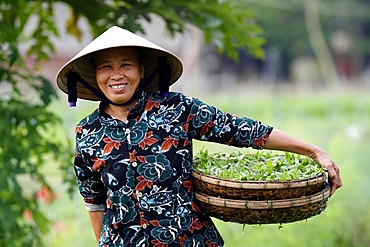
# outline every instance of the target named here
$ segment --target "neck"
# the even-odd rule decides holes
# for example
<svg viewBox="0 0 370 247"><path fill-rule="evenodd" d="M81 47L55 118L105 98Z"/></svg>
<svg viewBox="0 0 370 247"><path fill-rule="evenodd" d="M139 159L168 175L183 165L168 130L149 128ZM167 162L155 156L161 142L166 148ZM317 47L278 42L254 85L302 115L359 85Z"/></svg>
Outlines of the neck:
<svg viewBox="0 0 370 247"><path fill-rule="evenodd" d="M131 109L132 109L136 102L137 101L134 101L127 105L117 106L110 104L108 104L105 110L105 112L113 117L118 119L124 122L127 122L127 118Z"/></svg>

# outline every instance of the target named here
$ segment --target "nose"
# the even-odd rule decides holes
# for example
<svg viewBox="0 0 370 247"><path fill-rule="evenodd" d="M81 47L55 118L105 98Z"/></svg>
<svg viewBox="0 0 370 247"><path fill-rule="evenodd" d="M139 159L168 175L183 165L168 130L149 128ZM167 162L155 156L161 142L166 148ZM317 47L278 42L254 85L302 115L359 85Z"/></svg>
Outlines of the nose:
<svg viewBox="0 0 370 247"><path fill-rule="evenodd" d="M120 69L113 69L113 70L110 76L112 80L119 80L123 78L124 78L124 74L121 70L120 72Z"/></svg>

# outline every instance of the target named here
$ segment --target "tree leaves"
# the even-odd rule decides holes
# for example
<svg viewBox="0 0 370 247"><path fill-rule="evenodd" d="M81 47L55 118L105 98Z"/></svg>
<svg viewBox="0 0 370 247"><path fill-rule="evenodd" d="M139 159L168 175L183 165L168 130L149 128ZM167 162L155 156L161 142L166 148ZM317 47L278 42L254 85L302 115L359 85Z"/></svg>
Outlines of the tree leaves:
<svg viewBox="0 0 370 247"><path fill-rule="evenodd" d="M73 7L71 19L75 19L78 15L82 15L86 17L93 28L95 35L98 35L112 25L118 25L133 32L146 34L143 25L144 21L151 22L153 15L156 15L164 21L167 30L171 36L184 32L187 25L194 25L203 31L206 43L215 45L219 53L225 53L232 58L238 59L240 49L245 49L252 55L258 58L263 58L264 54L262 47L266 41L261 36L262 30L254 21L254 17L245 4L238 1L197 0L147 1L132 0L120 1L110 1L105 4L100 1L81 1L63 0ZM67 28L75 27L76 20L68 24ZM95 7L99 5L99 10Z"/></svg>
<svg viewBox="0 0 370 247"><path fill-rule="evenodd" d="M65 152L67 145L58 139L56 134L57 126L60 121L54 114L45 110L44 105L31 103L16 95L12 95L9 99L5 100L0 97L0 111L3 115L0 119L0 130L3 135L0 144L0 176L5 179L0 180L0 224L0 246L42 246L42 235L48 231L50 222L40 209L37 199L31 195L24 194L25 187L21 185L21 176L27 175L32 179L34 187L45 187L50 188L41 170L44 165L49 162L53 162L57 165L62 162L67 162L71 159L70 152ZM23 217L26 213L32 216L32 220Z"/></svg>

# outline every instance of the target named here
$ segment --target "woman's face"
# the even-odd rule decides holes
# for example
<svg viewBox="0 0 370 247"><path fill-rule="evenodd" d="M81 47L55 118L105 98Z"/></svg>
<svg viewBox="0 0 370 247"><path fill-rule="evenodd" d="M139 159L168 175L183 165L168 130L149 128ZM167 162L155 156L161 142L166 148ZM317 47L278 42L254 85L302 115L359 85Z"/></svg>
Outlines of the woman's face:
<svg viewBox="0 0 370 247"><path fill-rule="evenodd" d="M115 103L120 104L127 102L131 98L138 87L141 79L144 75L144 69L142 65L140 66L139 62L136 57L134 49L130 48L124 48L115 48L99 51L96 57L96 78L98 86L108 99Z"/></svg>

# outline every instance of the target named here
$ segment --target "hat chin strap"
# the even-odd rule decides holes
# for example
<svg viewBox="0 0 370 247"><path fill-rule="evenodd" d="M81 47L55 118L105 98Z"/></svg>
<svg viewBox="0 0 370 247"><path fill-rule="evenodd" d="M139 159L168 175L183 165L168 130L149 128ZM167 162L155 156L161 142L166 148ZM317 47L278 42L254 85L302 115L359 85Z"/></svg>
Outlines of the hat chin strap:
<svg viewBox="0 0 370 247"><path fill-rule="evenodd" d="M172 69L167 62L167 58L161 55L158 59L158 68L152 72L144 82L140 84L138 88L133 95L129 100L123 103L118 104L113 102L106 97L101 91L97 89L87 82L75 71L70 73L67 78L67 88L68 100L70 107L75 107L77 102L77 83L80 83L86 88L103 101L116 106L122 106L127 105L131 103L139 97L145 89L153 80L159 73L159 84L159 90L162 96L165 97L168 95L169 90L169 86L172 73Z"/></svg>

